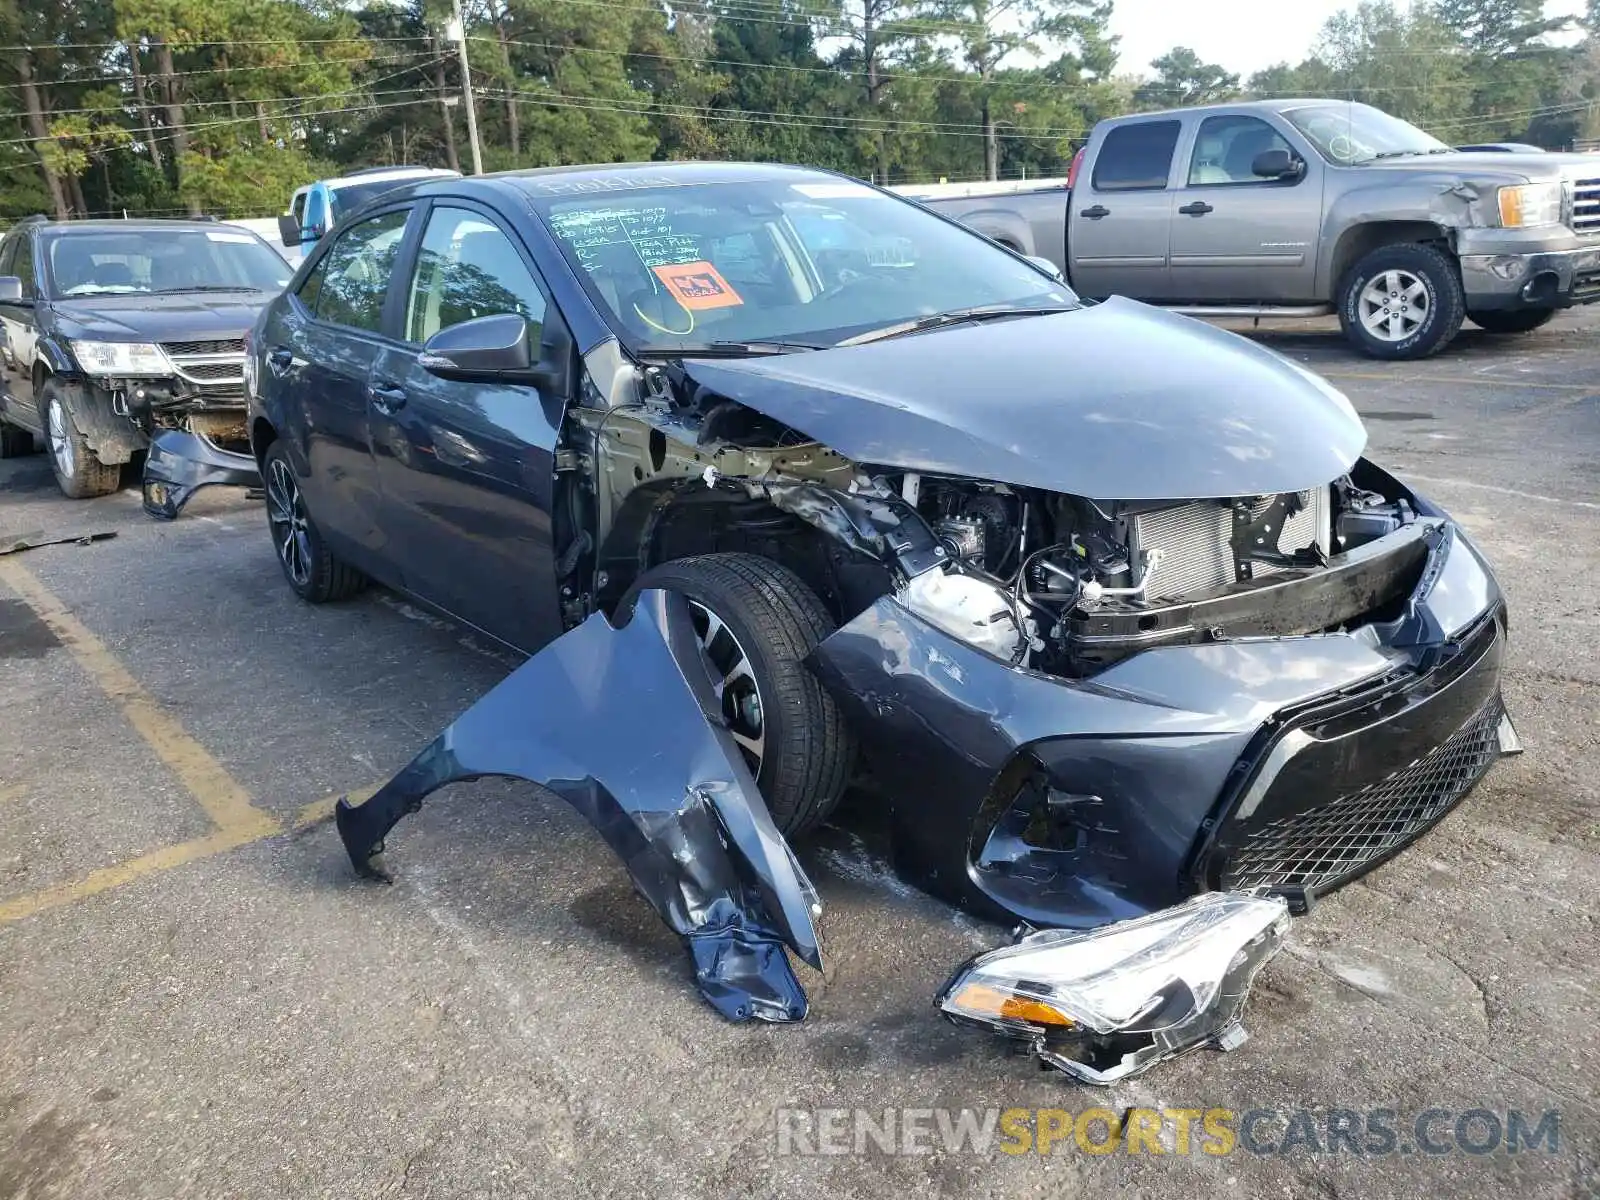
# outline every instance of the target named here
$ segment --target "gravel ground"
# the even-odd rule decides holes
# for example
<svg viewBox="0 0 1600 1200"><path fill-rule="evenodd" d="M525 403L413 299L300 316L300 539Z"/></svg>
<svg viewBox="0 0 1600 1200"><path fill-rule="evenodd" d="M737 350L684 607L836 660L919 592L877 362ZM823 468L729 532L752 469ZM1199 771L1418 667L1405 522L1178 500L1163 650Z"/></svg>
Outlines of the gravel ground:
<svg viewBox="0 0 1600 1200"><path fill-rule="evenodd" d="M1253 1037L1235 1054L1197 1053L1107 1093L1078 1087L934 1018L928 1002L955 962L1004 937L899 884L876 851L867 814L846 812L801 852L826 901L827 974L805 973L813 1014L798 1028L739 1028L720 1023L693 991L684 955L586 824L534 788L499 782L452 788L407 822L389 851L401 879L388 890L354 881L319 801L379 782L514 664L502 651L383 592L321 610L296 603L278 576L258 506L233 493L202 496L178 524L146 522L132 490L91 503L62 500L41 457L0 462L0 533L117 531L114 541L36 550L0 570L0 1198L595 1196L1058 1196L1092 1185L1141 1194L1583 1196L1600 1195L1600 1034L1588 1008L1600 998L1600 654L1600 313L1570 314L1525 339L1466 334L1445 357L1410 366L1356 359L1322 322L1253 335L1332 378L1366 416L1374 454L1455 512L1496 563L1513 605L1507 697L1528 753L1503 763L1451 817L1407 853L1319 905L1261 979L1246 1018ZM1231 1154L1083 1153L1069 1135L1051 1153L779 1154L780 1108L1063 1109L1074 1116L1095 1105L1184 1109L1262 1110ZM1425 1153L1413 1117L1433 1108L1424 1131L1451 1141L1458 1113L1560 1113L1555 1150ZM1331 1109L1366 1113L1393 1110L1394 1152L1355 1154L1326 1136ZM1481 1116L1466 1123L1466 1142L1488 1139Z"/></svg>

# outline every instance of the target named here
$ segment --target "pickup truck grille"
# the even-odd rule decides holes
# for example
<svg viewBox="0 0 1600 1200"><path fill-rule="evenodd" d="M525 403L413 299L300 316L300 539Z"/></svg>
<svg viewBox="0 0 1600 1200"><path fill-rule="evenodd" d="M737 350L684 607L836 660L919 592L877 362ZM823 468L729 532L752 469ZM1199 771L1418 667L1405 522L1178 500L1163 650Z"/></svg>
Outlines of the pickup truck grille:
<svg viewBox="0 0 1600 1200"><path fill-rule="evenodd" d="M1600 177L1574 180L1572 196L1571 228L1579 235L1600 235Z"/></svg>
<svg viewBox="0 0 1600 1200"><path fill-rule="evenodd" d="M1231 541L1233 516L1227 503L1213 500L1190 503L1135 516L1131 548L1136 556L1158 547L1165 553L1152 585L1151 598L1174 598L1236 582ZM1302 494L1303 508L1285 522L1276 549L1288 554L1314 543L1326 553L1330 551L1331 519L1328 487ZM1257 578L1283 570L1270 564L1257 564L1254 571ZM1272 501L1266 497L1252 505L1253 515L1259 516Z"/></svg>

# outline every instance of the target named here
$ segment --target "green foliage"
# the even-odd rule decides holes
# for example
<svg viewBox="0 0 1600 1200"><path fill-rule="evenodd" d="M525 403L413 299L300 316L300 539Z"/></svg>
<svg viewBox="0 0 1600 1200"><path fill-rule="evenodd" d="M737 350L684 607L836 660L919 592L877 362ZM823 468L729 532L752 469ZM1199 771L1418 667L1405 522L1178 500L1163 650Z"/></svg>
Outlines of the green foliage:
<svg viewBox="0 0 1600 1200"><path fill-rule="evenodd" d="M462 0L485 166L496 169L578 162L682 158L783 160L892 181L1060 174L1096 120L1126 111L1214 101L1239 94L1349 98L1375 104L1450 140L1530 140L1554 147L1600 132L1600 0L1589 0L1582 22L1545 18L1543 0L1360 0L1332 18L1309 55L1239 78L1178 45L1137 74L1120 74L1108 25L1114 0L493 0ZM448 0L0 0L0 204L0 220L34 212L262 215L281 210L294 187L320 175L391 163L470 166L458 49L444 34Z"/></svg>

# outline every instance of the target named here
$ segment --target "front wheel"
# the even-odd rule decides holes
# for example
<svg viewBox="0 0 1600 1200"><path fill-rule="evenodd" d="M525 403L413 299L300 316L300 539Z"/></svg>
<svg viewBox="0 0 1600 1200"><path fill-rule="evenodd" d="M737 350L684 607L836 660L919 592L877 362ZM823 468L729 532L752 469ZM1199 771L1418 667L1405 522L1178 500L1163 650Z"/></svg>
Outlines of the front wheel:
<svg viewBox="0 0 1600 1200"><path fill-rule="evenodd" d="M1493 310L1468 313L1468 317L1475 325L1489 333L1502 334L1516 334L1530 332L1547 324L1556 314L1557 310L1553 308L1523 308L1521 309Z"/></svg>
<svg viewBox="0 0 1600 1200"><path fill-rule="evenodd" d="M264 495L269 528L280 565L292 590L305 601L316 604L344 599L359 592L366 584L366 577L330 553L312 520L284 442L278 441L268 447L263 464Z"/></svg>
<svg viewBox="0 0 1600 1200"><path fill-rule="evenodd" d="M1369 357L1392 360L1413 360L1428 357L1441 351L1458 334L1465 316L1464 294L1456 265L1448 255L1434 246L1418 243L1399 243L1378 247L1359 260L1346 274L1339 292L1341 325L1348 340Z"/></svg>
<svg viewBox="0 0 1600 1200"><path fill-rule="evenodd" d="M62 493L72 499L99 497L117 491L121 483L121 466L101 463L75 423L69 396L75 404L92 403L92 399L83 397L78 390L50 378L41 389L39 400L44 415L47 439L53 469Z"/></svg>
<svg viewBox="0 0 1600 1200"><path fill-rule="evenodd" d="M815 593L794 572L763 556L745 553L718 553L685 558L657 566L638 578L634 591L656 588L677 592L687 600L726 726L743 754L778 829L788 837L802 833L824 820L838 804L855 757L855 742L835 704L803 661L836 626Z"/></svg>

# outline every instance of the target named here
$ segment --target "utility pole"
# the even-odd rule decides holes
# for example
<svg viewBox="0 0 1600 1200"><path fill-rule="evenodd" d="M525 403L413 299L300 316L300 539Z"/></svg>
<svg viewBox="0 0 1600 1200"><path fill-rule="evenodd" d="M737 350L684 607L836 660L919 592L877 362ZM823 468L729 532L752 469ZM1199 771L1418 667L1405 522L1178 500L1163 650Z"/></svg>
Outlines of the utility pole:
<svg viewBox="0 0 1600 1200"><path fill-rule="evenodd" d="M483 174L481 151L471 79L464 25L459 0L452 0L452 18L446 34L455 41L458 47L473 171L473 175Z"/></svg>

